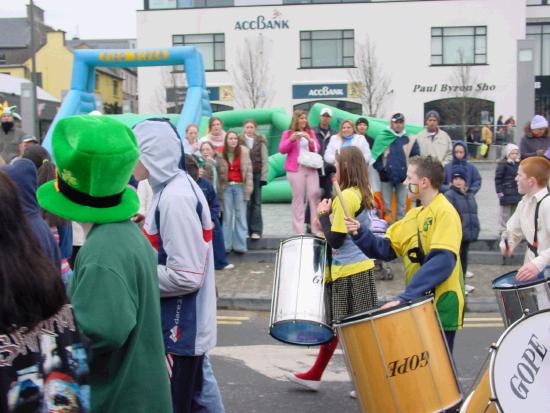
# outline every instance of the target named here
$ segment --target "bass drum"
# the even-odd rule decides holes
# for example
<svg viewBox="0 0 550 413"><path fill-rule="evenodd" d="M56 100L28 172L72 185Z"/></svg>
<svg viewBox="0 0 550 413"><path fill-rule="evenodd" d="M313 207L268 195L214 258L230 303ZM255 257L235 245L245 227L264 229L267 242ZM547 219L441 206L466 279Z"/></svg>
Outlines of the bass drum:
<svg viewBox="0 0 550 413"><path fill-rule="evenodd" d="M430 298L382 310L371 311L345 319L336 326L344 351L348 367L356 388L362 412L375 413L425 413L442 412L461 403L462 395L456 376L453 363L449 353L432 298Z"/></svg>
<svg viewBox="0 0 550 413"><path fill-rule="evenodd" d="M491 372L490 379L491 391L497 405L499 412L512 413L550 413L550 356L548 352L550 348L550 308L534 314L529 315L513 323L503 334L495 346L491 357L490 368Z"/></svg>
<svg viewBox="0 0 550 413"><path fill-rule="evenodd" d="M325 288L324 275L326 263L326 241L319 237L304 235L287 239L281 242L277 255L273 289L270 323L270 335L280 341L291 344L310 346L326 343L334 337L334 331L330 325L325 305Z"/></svg>

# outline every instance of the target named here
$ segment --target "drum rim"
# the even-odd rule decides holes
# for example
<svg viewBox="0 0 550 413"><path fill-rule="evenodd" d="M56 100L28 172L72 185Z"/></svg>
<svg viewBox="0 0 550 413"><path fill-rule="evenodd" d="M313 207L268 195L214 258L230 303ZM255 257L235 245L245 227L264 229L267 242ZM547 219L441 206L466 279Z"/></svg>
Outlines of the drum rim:
<svg viewBox="0 0 550 413"><path fill-rule="evenodd" d="M316 240L322 241L326 243L326 239L313 234L303 234L299 235L295 235L291 237L285 239L280 242L280 245L282 245L293 240L311 239Z"/></svg>
<svg viewBox="0 0 550 413"><path fill-rule="evenodd" d="M528 281L524 283L512 286L503 287L494 285L497 281L512 274L517 274L517 271L511 271L500 276L492 280L492 289L497 290L518 290L531 287L536 285L550 282L550 277L543 276L543 278L534 280ZM544 272L544 270L539 273L539 274Z"/></svg>
<svg viewBox="0 0 550 413"><path fill-rule="evenodd" d="M500 413L504 411L501 405L497 394L495 390L494 374L493 372L495 364L495 360L499 349L502 342L509 333L516 325L532 317L545 313L550 313L550 308L547 308L523 316L510 325L504 332L499 339L495 344L491 346L492 353L490 358L489 371L490 375L489 380L491 395L492 398L496 404Z"/></svg>
<svg viewBox="0 0 550 413"><path fill-rule="evenodd" d="M434 300L434 296L432 295L422 297L400 304L396 306L385 309L374 309L345 318L336 323L334 323L335 327L342 327L358 323L367 320L374 320L380 317L400 312L407 308L412 308L417 307L431 301L433 304Z"/></svg>
<svg viewBox="0 0 550 413"><path fill-rule="evenodd" d="M270 324L269 329L269 334L275 339L286 344L289 344L301 346L308 346L308 347L327 343L334 338L335 334L334 329L328 324L317 321L308 320L302 319L291 319L289 320L281 320ZM278 337L273 334L273 328L278 324L284 324L293 322L297 321L306 322L309 324L316 324L324 327L328 330L332 331L332 336L329 340L320 342L310 343L299 343L292 341L285 340Z"/></svg>

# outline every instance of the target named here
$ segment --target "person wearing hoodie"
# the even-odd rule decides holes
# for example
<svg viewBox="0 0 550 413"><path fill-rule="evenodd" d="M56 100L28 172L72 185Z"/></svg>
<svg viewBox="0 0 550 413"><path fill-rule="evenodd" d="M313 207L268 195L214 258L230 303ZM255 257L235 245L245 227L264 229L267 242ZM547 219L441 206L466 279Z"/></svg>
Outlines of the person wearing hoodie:
<svg viewBox="0 0 550 413"><path fill-rule="evenodd" d="M2 171L8 175L16 185L20 202L23 210L24 215L28 221L44 253L52 262L59 271L61 271L61 254L57 243L46 222L41 216L40 209L36 196L37 186L37 171L33 162L28 159L18 159L14 164L2 167Z"/></svg>
<svg viewBox="0 0 550 413"><path fill-rule="evenodd" d="M223 121L217 117L210 117L208 123L209 133L201 138L200 138L199 142L201 143L206 141L211 142L216 152L223 152L226 132L223 130L224 125Z"/></svg>
<svg viewBox="0 0 550 413"><path fill-rule="evenodd" d="M522 196L518 191L518 186L516 180L519 164L520 155L518 146L514 144L510 143L505 146L505 158L498 163L495 173L494 179L496 192L499 199L500 208L499 219L500 233L506 229L506 223L512 216Z"/></svg>
<svg viewBox="0 0 550 413"><path fill-rule="evenodd" d="M148 179L153 191L153 199L151 209L146 217L144 229L148 234L157 236L159 248L157 271L161 300L162 331L164 339L166 358L170 379L174 412L192 412L194 395L201 392L205 354L216 346L216 304L214 263L212 245L212 223L209 207L201 188L185 171L183 147L177 132L168 121L160 119L144 120L133 127L141 153L133 175L139 180Z"/></svg>
<svg viewBox="0 0 550 413"><path fill-rule="evenodd" d="M453 160L444 167L444 178L441 192L444 193L448 190L452 182L452 168L456 165L463 165L466 169L466 187L468 192L472 192L475 196L481 187L481 176L477 168L472 163L468 162L468 152L466 143L462 141L456 141L453 146Z"/></svg>
<svg viewBox="0 0 550 413"><path fill-rule="evenodd" d="M461 220L462 228L462 241L460 245L460 260L462 267L462 276L464 277L468 271L468 254L470 243L477 240L480 232L480 224L478 216L478 209L474 194L467 191L466 182L467 170L463 165L457 164L452 167L452 179L450 189L444 194L447 199L456 209ZM465 283L465 290L466 294L473 292L474 287Z"/></svg>
<svg viewBox="0 0 550 413"><path fill-rule="evenodd" d="M408 162L411 157L420 155L419 147L415 137L409 138L405 130L405 119L402 113L397 113L392 116L389 128L384 130L376 136L372 152L372 158L374 161L374 168L380 173L381 186L384 209L392 221L392 202L393 192L395 191L397 203L397 212L396 216L397 220L401 219L405 214L405 207L407 192L403 184L407 175L407 170Z"/></svg>
<svg viewBox="0 0 550 413"><path fill-rule="evenodd" d="M521 160L531 156L542 156L546 150L550 147L550 138L548 121L543 116L535 115L531 121L530 124L525 127L525 134L521 139L519 149L521 157Z"/></svg>
<svg viewBox="0 0 550 413"><path fill-rule="evenodd" d="M36 191L41 208L67 219L79 222L86 236L78 255L68 292L78 325L85 336L89 337L93 356L90 361L91 413L143 413L147 412L172 413L170 390L162 339L159 290L154 251L137 226L131 219L138 212L139 204L137 194L128 184L140 153L134 135L125 124L106 116L81 115L65 117L56 124L52 137L52 147L58 170L57 178L44 184Z"/></svg>

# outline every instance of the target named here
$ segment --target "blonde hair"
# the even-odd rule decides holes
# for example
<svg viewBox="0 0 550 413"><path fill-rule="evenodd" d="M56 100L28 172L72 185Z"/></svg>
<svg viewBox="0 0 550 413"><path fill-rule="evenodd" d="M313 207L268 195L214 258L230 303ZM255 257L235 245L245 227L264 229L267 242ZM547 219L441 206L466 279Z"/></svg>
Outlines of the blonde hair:
<svg viewBox="0 0 550 413"><path fill-rule="evenodd" d="M295 110L293 114L289 129L295 132L300 130L299 129L299 119L302 115L306 115L306 121L307 119L307 113L303 110ZM304 130L309 128L309 122L307 122L305 128L304 126Z"/></svg>
<svg viewBox="0 0 550 413"><path fill-rule="evenodd" d="M350 119L345 119L347 120L342 121L340 125L340 128L338 134L343 140L343 136L342 129L345 124L349 124L351 127L353 131L353 133L356 133L356 130L354 122Z"/></svg>

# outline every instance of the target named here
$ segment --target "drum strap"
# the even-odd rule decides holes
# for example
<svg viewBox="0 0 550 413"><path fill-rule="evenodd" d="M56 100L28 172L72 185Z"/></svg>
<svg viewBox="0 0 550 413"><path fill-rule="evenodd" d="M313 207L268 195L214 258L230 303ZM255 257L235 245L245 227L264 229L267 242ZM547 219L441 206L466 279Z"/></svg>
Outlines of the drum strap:
<svg viewBox="0 0 550 413"><path fill-rule="evenodd" d="M410 261L414 263L418 263L421 265L424 263L425 257L420 236L419 230L417 228L417 242L418 246L414 248L412 248L407 251L407 255Z"/></svg>
<svg viewBox="0 0 550 413"><path fill-rule="evenodd" d="M534 239L532 244L527 241L528 247L533 253L537 258L538 256L538 220L540 204L550 195L550 193L547 193L536 205L534 221Z"/></svg>

